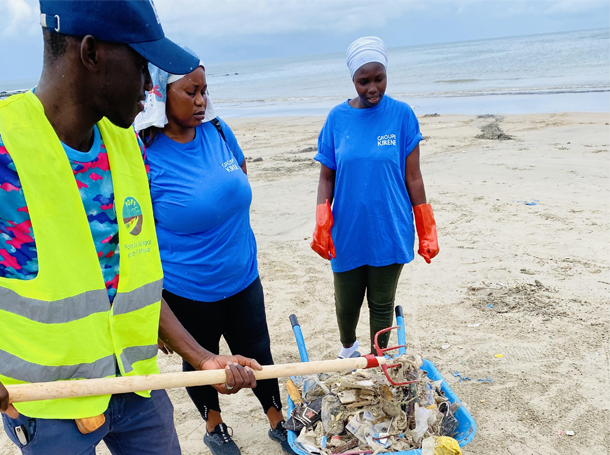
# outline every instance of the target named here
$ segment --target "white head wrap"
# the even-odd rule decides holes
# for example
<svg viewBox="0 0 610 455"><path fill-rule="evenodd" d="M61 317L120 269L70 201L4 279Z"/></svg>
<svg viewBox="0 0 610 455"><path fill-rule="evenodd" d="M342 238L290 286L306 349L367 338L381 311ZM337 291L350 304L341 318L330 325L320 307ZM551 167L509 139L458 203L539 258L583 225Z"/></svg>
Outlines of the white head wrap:
<svg viewBox="0 0 610 455"><path fill-rule="evenodd" d="M135 117L134 126L137 133L149 127L154 126L158 128L163 128L168 122L166 111L167 89L170 84L183 78L187 75L176 75L168 73L160 69L149 63L149 70L153 84L153 89L148 92L143 112L140 113ZM207 97L207 104L205 112L205 116L202 123L208 122L216 117L214 106L209 94L206 93ZM201 60L199 66L205 68Z"/></svg>
<svg viewBox="0 0 610 455"><path fill-rule="evenodd" d="M380 38L372 36L360 38L353 42L347 49L346 56L347 65L350 71L352 79L353 81L354 75L359 68L367 63L376 62L383 64L387 69L387 49L384 43Z"/></svg>

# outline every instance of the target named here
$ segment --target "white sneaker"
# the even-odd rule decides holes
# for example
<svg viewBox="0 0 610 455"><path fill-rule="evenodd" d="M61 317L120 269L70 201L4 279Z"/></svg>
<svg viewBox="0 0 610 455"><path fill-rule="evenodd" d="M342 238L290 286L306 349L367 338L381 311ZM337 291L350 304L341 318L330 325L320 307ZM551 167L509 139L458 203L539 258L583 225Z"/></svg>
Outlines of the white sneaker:
<svg viewBox="0 0 610 455"><path fill-rule="evenodd" d="M360 353L357 350L359 346L359 344L357 340L356 340L353 345L349 348L342 347L342 348L338 356L339 359L353 358L360 357Z"/></svg>

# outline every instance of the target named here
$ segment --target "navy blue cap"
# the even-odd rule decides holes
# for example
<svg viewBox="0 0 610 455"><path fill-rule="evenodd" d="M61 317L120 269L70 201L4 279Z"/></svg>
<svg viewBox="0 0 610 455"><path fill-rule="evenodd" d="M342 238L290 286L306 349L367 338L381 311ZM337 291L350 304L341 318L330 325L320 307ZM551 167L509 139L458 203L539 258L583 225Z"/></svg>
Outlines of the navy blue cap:
<svg viewBox="0 0 610 455"><path fill-rule="evenodd" d="M152 0L40 0L41 18L41 25L52 32L79 37L90 35L101 41L127 44L154 65L172 74L187 74L199 66L199 59L183 49L165 36Z"/></svg>

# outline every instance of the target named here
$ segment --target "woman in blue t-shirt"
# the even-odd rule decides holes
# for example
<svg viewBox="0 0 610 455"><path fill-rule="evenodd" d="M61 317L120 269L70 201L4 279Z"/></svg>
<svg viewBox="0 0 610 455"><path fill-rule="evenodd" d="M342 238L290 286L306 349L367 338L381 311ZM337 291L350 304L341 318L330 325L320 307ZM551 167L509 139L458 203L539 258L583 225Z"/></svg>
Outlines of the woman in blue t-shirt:
<svg viewBox="0 0 610 455"><path fill-rule="evenodd" d="M199 344L214 353L218 353L220 339L223 335L232 352L256 359L262 365L273 364L265 312L263 289L258 274L256 241L250 225L249 212L252 197L244 156L230 127L215 116L213 105L208 95L204 65L185 76L171 75L151 66L154 89L148 93L144 111L136 120L136 126L145 144L150 173L151 194L164 275L163 297L179 320ZM206 422L207 430L204 441L214 455L235 455L240 453L221 417L217 391L212 386L187 387L188 393ZM287 443L277 379L259 381L253 390L270 422L269 436L280 444L286 453L294 454ZM193 367L185 361L183 371L194 371Z"/></svg>
<svg viewBox="0 0 610 455"><path fill-rule="evenodd" d="M392 325L395 294L402 267L414 259L414 217L419 239L419 254L429 263L439 252L435 223L431 207L427 203L419 161L419 143L422 138L417 119L409 105L384 95L387 84L387 49L382 40L376 37L363 37L352 43L347 52L347 63L358 96L337 106L331 111L319 136L316 160L321 163L317 200L316 225L311 246L320 256L331 261L334 278L336 312L342 347L338 357L347 358L359 355L356 329L365 293L369 304L371 348L377 331ZM387 347L389 333L379 338L381 347Z"/></svg>

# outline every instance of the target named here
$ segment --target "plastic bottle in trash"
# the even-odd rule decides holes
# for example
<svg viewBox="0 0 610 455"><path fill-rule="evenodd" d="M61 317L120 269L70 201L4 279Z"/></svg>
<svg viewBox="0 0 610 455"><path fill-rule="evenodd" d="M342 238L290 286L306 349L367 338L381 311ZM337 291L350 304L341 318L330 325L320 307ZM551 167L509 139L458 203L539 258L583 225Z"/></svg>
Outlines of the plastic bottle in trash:
<svg viewBox="0 0 610 455"><path fill-rule="evenodd" d="M429 383L425 383L423 386L424 390L424 395L428 405L432 405L435 404L434 391L433 385Z"/></svg>
<svg viewBox="0 0 610 455"><path fill-rule="evenodd" d="M321 417L325 432L332 435L338 435L344 431L344 424L343 419L337 419L341 411L341 403L339 398L333 394L328 394L322 399Z"/></svg>

